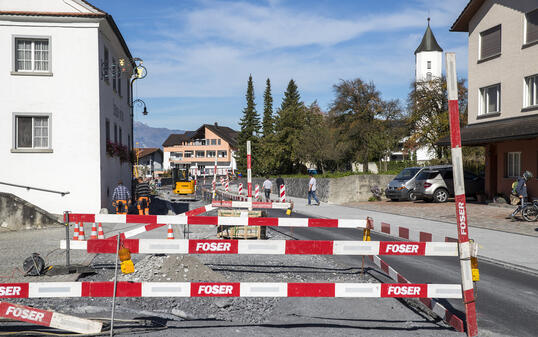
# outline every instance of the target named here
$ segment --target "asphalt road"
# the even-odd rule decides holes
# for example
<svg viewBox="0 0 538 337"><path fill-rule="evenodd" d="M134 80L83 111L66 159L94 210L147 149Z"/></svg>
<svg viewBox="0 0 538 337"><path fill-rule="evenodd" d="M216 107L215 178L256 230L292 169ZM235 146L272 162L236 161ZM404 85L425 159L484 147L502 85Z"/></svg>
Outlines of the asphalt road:
<svg viewBox="0 0 538 337"><path fill-rule="evenodd" d="M480 281L476 284L478 323L479 330L485 330L509 336L538 336L538 276L510 269L494 264L479 260ZM382 259L412 282L423 283L460 283L460 268L458 259L449 257L422 257L382 256ZM279 228L283 233L287 233L298 239L311 240L362 240L362 230L321 228L314 229L308 228ZM462 300L441 301L447 308L452 307L455 313L464 318L464 309ZM361 257L351 256L340 256L336 259L351 266L360 266L362 262ZM372 240L380 241L384 240L396 241L384 235L372 234ZM278 211L271 211L269 216L284 216ZM383 278L383 271L371 273ZM294 217L309 217L295 212ZM377 268L366 259L369 267Z"/></svg>

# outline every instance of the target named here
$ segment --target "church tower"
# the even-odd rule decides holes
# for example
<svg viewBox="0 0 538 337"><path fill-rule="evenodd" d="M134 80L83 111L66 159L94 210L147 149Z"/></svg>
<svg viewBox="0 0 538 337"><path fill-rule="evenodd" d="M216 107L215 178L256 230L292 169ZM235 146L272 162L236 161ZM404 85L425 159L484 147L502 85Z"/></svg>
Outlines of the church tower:
<svg viewBox="0 0 538 337"><path fill-rule="evenodd" d="M421 43L415 51L415 57L416 81L421 81L430 80L436 77L441 77L442 73L442 54L443 50L438 44L430 27L430 18L428 18L428 25L422 39Z"/></svg>

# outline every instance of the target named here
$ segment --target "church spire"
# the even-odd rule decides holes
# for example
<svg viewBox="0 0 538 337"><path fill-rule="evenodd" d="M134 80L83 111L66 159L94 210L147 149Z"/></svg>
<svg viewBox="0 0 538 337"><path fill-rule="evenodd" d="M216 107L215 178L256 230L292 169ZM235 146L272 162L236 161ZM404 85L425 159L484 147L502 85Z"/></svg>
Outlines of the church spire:
<svg viewBox="0 0 538 337"><path fill-rule="evenodd" d="M427 21L428 21L428 25L425 32L422 40L421 43L415 51L415 54L425 51L437 51L442 52L443 50L439 45L436 40L434 35L430 27L430 19L428 16Z"/></svg>

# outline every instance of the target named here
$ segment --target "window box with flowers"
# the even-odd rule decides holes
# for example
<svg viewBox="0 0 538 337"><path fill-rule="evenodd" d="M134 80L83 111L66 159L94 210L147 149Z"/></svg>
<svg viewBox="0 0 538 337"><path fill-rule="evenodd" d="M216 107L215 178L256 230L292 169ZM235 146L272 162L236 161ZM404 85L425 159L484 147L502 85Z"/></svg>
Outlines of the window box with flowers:
<svg viewBox="0 0 538 337"><path fill-rule="evenodd" d="M130 152L127 146L107 141L106 146L106 150L107 154L111 157L118 157L122 163L125 162L130 162L132 159L132 155L131 157Z"/></svg>

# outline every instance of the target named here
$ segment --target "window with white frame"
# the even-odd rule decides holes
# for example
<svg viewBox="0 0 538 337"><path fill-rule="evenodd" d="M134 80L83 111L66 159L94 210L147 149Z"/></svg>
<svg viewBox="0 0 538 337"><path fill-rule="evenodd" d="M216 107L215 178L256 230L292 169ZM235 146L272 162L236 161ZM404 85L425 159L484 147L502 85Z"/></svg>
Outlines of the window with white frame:
<svg viewBox="0 0 538 337"><path fill-rule="evenodd" d="M215 139L211 139L211 145L216 145L217 144L217 140Z"/></svg>
<svg viewBox="0 0 538 337"><path fill-rule="evenodd" d="M193 151L185 151L184 153L184 157L187 158L191 158L193 155Z"/></svg>
<svg viewBox="0 0 538 337"><path fill-rule="evenodd" d="M518 177L520 173L521 156L521 152L508 152L506 156L506 177L512 178L513 177Z"/></svg>
<svg viewBox="0 0 538 337"><path fill-rule="evenodd" d="M526 43L530 43L538 41L538 9L533 10L533 11L526 13L525 18L526 16L526 30L525 41Z"/></svg>
<svg viewBox="0 0 538 337"><path fill-rule="evenodd" d="M105 46L104 48L103 57L103 61L102 68L104 80L108 83L109 81L109 52L107 48Z"/></svg>
<svg viewBox="0 0 538 337"><path fill-rule="evenodd" d="M427 72L426 76L426 80L429 81L433 80L432 79L432 74L431 72Z"/></svg>
<svg viewBox="0 0 538 337"><path fill-rule="evenodd" d="M50 72L50 62L49 39L29 38L15 38L15 60L14 64L15 68L15 72Z"/></svg>
<svg viewBox="0 0 538 337"><path fill-rule="evenodd" d="M227 156L227 151L218 151L218 158L226 158Z"/></svg>
<svg viewBox="0 0 538 337"><path fill-rule="evenodd" d="M501 92L500 84L496 84L491 86L480 88L480 98L479 115L484 115L492 113L496 113L500 112L500 98Z"/></svg>
<svg viewBox="0 0 538 337"><path fill-rule="evenodd" d="M529 107L533 106L538 105L538 74L531 76L525 78L524 107Z"/></svg>
<svg viewBox="0 0 538 337"><path fill-rule="evenodd" d="M183 152L171 152L170 154L170 158L172 159L176 159L181 160L183 157Z"/></svg>
<svg viewBox="0 0 538 337"><path fill-rule="evenodd" d="M205 157L205 151L196 151L196 158L201 158Z"/></svg>
<svg viewBox="0 0 538 337"><path fill-rule="evenodd" d="M15 149L50 149L50 116L36 115L35 116L29 115L15 115Z"/></svg>
<svg viewBox="0 0 538 337"><path fill-rule="evenodd" d="M427 61L427 69L431 69L431 61Z"/></svg>
<svg viewBox="0 0 538 337"><path fill-rule="evenodd" d="M216 151L212 151L208 150L207 152L206 150L206 157L209 158L215 158L216 156Z"/></svg>

